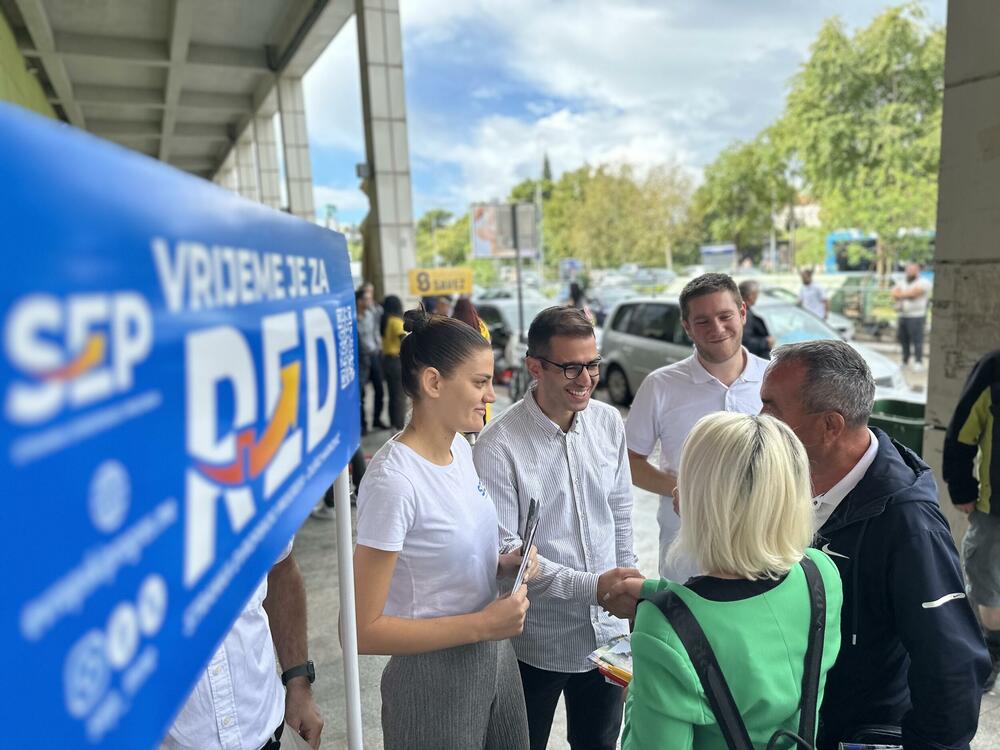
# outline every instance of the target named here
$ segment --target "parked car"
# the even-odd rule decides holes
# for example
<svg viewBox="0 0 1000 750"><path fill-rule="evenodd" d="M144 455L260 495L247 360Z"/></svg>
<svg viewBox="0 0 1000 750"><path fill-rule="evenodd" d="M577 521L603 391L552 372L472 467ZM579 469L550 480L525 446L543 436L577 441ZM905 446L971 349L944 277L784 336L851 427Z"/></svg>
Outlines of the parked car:
<svg viewBox="0 0 1000 750"><path fill-rule="evenodd" d="M642 382L652 371L690 356L694 347L681 325L680 306L676 298L642 297L628 300L617 305L610 315L601 339L602 377L612 401L621 405L628 405ZM778 345L810 340L841 338L839 334L824 321L795 305L761 297L754 310L767 324ZM863 356L871 369L876 382L876 398L919 399L908 389L900 366L875 350L852 342L852 346Z"/></svg>
<svg viewBox="0 0 1000 750"><path fill-rule="evenodd" d="M518 347L513 345L521 343L521 331L518 325L518 302L516 298L498 298L474 299L478 312L490 332L492 347L494 351L494 376L497 383L504 384L508 382L512 370L522 365L523 354L518 355ZM525 297L523 299L523 331L525 339L531 322L538 313L555 304L552 300L542 297Z"/></svg>
<svg viewBox="0 0 1000 750"><path fill-rule="evenodd" d="M633 276L633 281L634 285L643 287L654 286L666 286L672 283L677 277L676 273L670 270L663 268L639 268Z"/></svg>
<svg viewBox="0 0 1000 750"><path fill-rule="evenodd" d="M855 333L855 323L848 318L838 313L830 312L826 319L826 323L836 330L840 337L847 341L853 341ZM797 305L799 297L796 293L782 287L772 286L762 286L760 290L761 298L772 299Z"/></svg>
<svg viewBox="0 0 1000 750"><path fill-rule="evenodd" d="M590 308L594 315L598 326L603 326L607 316L615 306L621 302L636 296L636 292L632 288L616 286L606 287L602 286L590 294L588 299Z"/></svg>

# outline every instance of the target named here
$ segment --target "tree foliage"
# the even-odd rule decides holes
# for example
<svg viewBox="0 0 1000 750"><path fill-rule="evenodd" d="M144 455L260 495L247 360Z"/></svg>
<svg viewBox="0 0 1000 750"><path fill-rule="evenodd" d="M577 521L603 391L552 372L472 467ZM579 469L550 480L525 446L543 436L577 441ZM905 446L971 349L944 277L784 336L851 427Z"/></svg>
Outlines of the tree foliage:
<svg viewBox="0 0 1000 750"><path fill-rule="evenodd" d="M811 48L811 55L793 81L781 129L800 165L805 187L821 201L824 226L831 228L856 228L879 234L880 242L889 253L907 253L920 245L904 238L913 230L933 228L935 220L944 70L944 29L928 25L920 5L911 3L884 11L869 26L850 36L838 19L827 20Z"/></svg>

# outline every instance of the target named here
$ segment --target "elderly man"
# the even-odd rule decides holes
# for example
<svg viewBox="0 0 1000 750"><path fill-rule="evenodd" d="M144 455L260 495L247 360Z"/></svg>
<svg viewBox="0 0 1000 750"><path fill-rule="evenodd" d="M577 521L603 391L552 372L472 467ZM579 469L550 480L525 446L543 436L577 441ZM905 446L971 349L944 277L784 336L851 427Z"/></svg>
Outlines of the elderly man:
<svg viewBox="0 0 1000 750"><path fill-rule="evenodd" d="M938 503L936 484L928 466L913 452L866 424L874 402L874 381L865 360L846 342L823 340L775 348L761 389L763 412L785 421L803 442L811 463L817 543L836 563L843 578L842 649L829 675L820 720L817 748L834 749L863 725L900 725L906 750L967 749L977 729L982 687L990 671L990 662L977 622L965 594L958 554Z"/></svg>

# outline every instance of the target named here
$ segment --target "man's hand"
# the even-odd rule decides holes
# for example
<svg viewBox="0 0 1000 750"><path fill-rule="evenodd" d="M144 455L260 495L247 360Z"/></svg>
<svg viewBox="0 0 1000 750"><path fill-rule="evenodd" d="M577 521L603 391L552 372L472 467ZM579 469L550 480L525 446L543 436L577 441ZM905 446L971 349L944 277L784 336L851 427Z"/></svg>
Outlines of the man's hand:
<svg viewBox="0 0 1000 750"><path fill-rule="evenodd" d="M635 618L637 604L641 594L641 588L645 580L640 577L631 577L620 581L614 585L601 605L611 614L622 619L627 619L631 620Z"/></svg>
<svg viewBox="0 0 1000 750"><path fill-rule="evenodd" d="M968 502L970 503L959 504L955 504L955 508L961 512L967 515L971 514L976 508L976 502Z"/></svg>
<svg viewBox="0 0 1000 750"><path fill-rule="evenodd" d="M597 603L603 607L613 615L618 616L608 605L615 606L615 604L612 600L612 590L615 585L621 581L632 578L642 579L642 575L638 569L630 568L616 567L609 570L599 576L597 587Z"/></svg>
<svg viewBox="0 0 1000 750"><path fill-rule="evenodd" d="M320 736L324 723L314 700L309 682L303 677L298 677L289 681L286 688L285 709L285 722L305 740L313 750L317 750L320 746Z"/></svg>
<svg viewBox="0 0 1000 750"><path fill-rule="evenodd" d="M515 577L522 561L522 556L520 551L503 554L499 556L498 571L498 577L505 578L511 578ZM537 558L537 548L533 545L530 549L528 555L528 560L523 581L527 582L534 579L539 574L539 566Z"/></svg>

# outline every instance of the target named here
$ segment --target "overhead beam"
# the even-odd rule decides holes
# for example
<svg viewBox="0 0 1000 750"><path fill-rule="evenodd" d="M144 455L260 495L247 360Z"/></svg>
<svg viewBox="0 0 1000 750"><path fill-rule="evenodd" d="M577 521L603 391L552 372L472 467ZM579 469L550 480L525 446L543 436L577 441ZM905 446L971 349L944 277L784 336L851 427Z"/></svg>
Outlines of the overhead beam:
<svg viewBox="0 0 1000 750"><path fill-rule="evenodd" d="M156 67L168 67L172 65L171 48L173 42L131 39L98 35L57 32L52 39L52 51L62 56ZM185 66L202 69L211 68L226 71L269 73L267 51L265 46L250 48L188 43ZM39 57L46 51L29 26L30 39L17 35L20 52L27 57ZM16 0L20 3L34 3L38 0Z"/></svg>
<svg viewBox="0 0 1000 750"><path fill-rule="evenodd" d="M176 156L168 163L178 168L193 172L205 172L212 171L215 165L215 161L211 157L191 156Z"/></svg>
<svg viewBox="0 0 1000 750"><path fill-rule="evenodd" d="M54 34L47 14L40 0L15 0L20 13L37 52L38 57L67 117L72 124L82 129L87 127L80 105L74 100L72 85L65 64L57 52Z"/></svg>
<svg viewBox="0 0 1000 750"><path fill-rule="evenodd" d="M113 86L81 85L75 89L75 102L81 104L107 104L149 109L163 109L165 105L165 93L163 89ZM252 112L255 97L248 95L217 92L182 91L178 98L178 107L186 109L208 109L238 114ZM63 98L57 94L49 98L49 102L66 106Z"/></svg>
<svg viewBox="0 0 1000 750"><path fill-rule="evenodd" d="M165 89L165 104L162 122L162 136L160 141L159 156L160 161L168 161L169 157L171 140L176 124L177 110L183 79L183 64L188 58L194 9L191 0L173 0L169 55L170 62Z"/></svg>

